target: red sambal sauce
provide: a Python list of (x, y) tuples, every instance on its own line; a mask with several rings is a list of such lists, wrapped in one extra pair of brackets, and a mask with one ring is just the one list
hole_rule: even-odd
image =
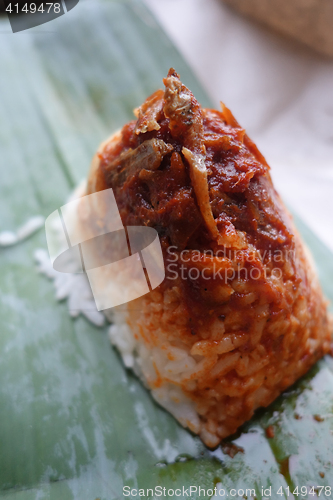
[[(171, 136), (168, 126), (169, 119), (164, 117), (159, 122), (160, 130), (148, 132), (138, 135), (134, 133), (136, 121), (132, 121), (123, 127), (121, 141), (110, 151), (104, 151), (100, 156), (100, 166), (105, 188), (112, 187), (121, 213), (123, 223), (127, 225), (145, 225), (153, 227), (157, 230), (161, 238), (167, 238), (167, 244), (176, 246), (180, 251), (186, 248), (214, 248), (215, 245), (205, 227), (203, 219), (198, 208), (188, 171), (187, 162), (182, 153), (182, 143)], [(206, 153), (206, 163), (210, 199), (214, 217), (219, 229), (231, 224), (238, 230), (246, 233), (249, 241), (261, 250), (273, 249), (292, 245), (292, 233), (280, 207), (280, 201), (272, 185), (268, 167), (256, 159), (254, 154), (244, 141), (244, 130), (227, 125), (220, 111), (203, 109)], [(110, 163), (120, 154), (130, 149), (136, 149), (140, 144), (152, 138), (160, 139), (174, 147), (173, 151), (164, 157), (157, 171), (146, 171), (143, 164), (142, 169), (127, 178), (123, 185), (115, 186), (108, 182), (108, 171)]]
[[(122, 220), (124, 225), (143, 225), (155, 228), (159, 235), (167, 267), (171, 246), (173, 252), (180, 252), (184, 250), (217, 251), (219, 247), (208, 231), (198, 205), (191, 181), (188, 164), (182, 152), (183, 145), (182, 138), (173, 136), (170, 131), (169, 120), (164, 114), (162, 107), (155, 115), (159, 128), (141, 133), (136, 132), (137, 121), (131, 121), (122, 128), (120, 141), (110, 149), (106, 147), (100, 155), (99, 189), (113, 188)], [(284, 215), (284, 209), (272, 184), (267, 163), (226, 107), (224, 112), (208, 109), (201, 109), (205, 150), (205, 161), (210, 202), (213, 215), (219, 232), (227, 235), (230, 231), (246, 233), (246, 243), (252, 245), (263, 254), (293, 248), (293, 238), (289, 220)], [(207, 281), (200, 279), (184, 279), (181, 286), (185, 287), (188, 305), (202, 303), (194, 316), (205, 314), (206, 304), (210, 301), (216, 285), (216, 280)], [(157, 139), (153, 146), (160, 155), (160, 141), (173, 148), (164, 154), (158, 167), (146, 169), (144, 160), (137, 169), (130, 153)], [(237, 308), (238, 296), (236, 292), (229, 303)], [(129, 153), (131, 165), (127, 169), (126, 158)], [(258, 272), (262, 272), (262, 263), (258, 262)], [(220, 309), (212, 303), (212, 312)]]

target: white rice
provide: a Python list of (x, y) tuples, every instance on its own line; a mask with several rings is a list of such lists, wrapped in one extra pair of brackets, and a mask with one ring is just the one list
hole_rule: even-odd
[(24, 224), (15, 231), (6, 231), (0, 232), (0, 247), (5, 247), (14, 245), (23, 241), (40, 229), (44, 224), (45, 220), (43, 216), (38, 215), (28, 219), (25, 224)]

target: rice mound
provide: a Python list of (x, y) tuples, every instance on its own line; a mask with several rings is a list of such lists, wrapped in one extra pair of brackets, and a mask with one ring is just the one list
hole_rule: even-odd
[[(138, 120), (130, 123), (102, 144), (94, 158), (88, 181), (86, 195), (112, 187), (124, 225), (144, 225), (155, 227), (159, 233), (166, 267), (166, 278), (155, 290), (112, 311), (111, 342), (120, 352), (126, 367), (133, 369), (151, 391), (153, 397), (183, 425), (199, 436), (208, 447), (216, 447), (223, 438), (232, 434), (251, 417), (258, 407), (266, 407), (284, 390), (291, 385), (331, 348), (332, 326), (312, 261), (272, 183), (267, 163), (226, 107), (220, 111), (202, 109), (174, 71), (170, 71), (164, 82), (167, 89), (154, 93), (136, 112)], [(83, 219), (79, 223), (84, 225), (88, 222)], [(102, 279), (108, 281), (107, 272)]]

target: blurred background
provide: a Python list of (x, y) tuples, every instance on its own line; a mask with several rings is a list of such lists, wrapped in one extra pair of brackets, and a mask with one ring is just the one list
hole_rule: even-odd
[[(333, 59), (262, 24), (241, 15), (219, 0), (145, 0), (148, 5), (187, 61), (217, 107), (221, 100), (229, 107), (265, 156), (272, 169), (276, 187), (289, 205), (300, 214), (318, 236), (333, 250)], [(317, 2), (301, 2), (300, 10), (304, 7), (313, 7)], [(313, 13), (310, 20), (313, 26), (319, 16)], [(296, 9), (299, 2), (293, 0), (290, 4)], [(287, 10), (286, 17), (296, 14)], [(299, 17), (294, 17), (292, 22), (299, 23)], [(259, 3), (251, 0), (247, 4)], [(277, 2), (271, 2), (271, 9)]]

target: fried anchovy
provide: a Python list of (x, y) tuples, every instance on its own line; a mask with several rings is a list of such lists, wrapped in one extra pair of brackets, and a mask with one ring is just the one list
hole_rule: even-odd
[(119, 186), (124, 184), (126, 180), (130, 178), (142, 169), (151, 170), (157, 170), (161, 163), (163, 157), (173, 150), (173, 146), (164, 142), (163, 140), (155, 139), (151, 139), (144, 142), (135, 149), (130, 149), (123, 153), (106, 167), (106, 181), (110, 183), (113, 186)]

